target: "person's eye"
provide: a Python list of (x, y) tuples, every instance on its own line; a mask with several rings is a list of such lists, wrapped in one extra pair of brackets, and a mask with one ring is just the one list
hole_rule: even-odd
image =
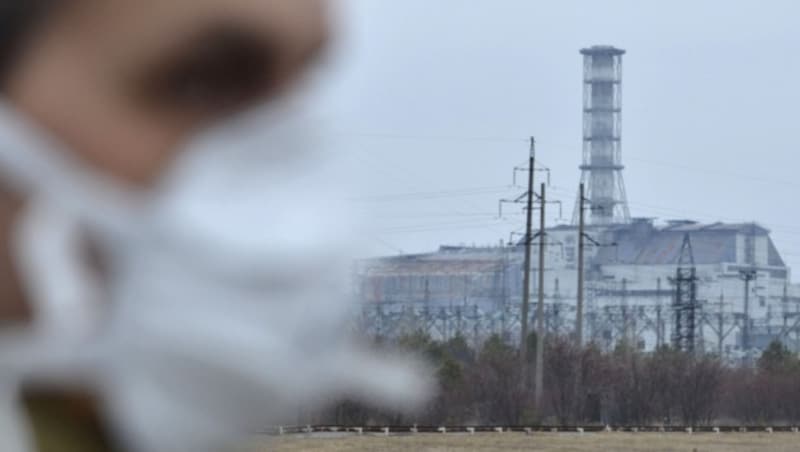
[(145, 82), (145, 97), (160, 107), (172, 110), (209, 115), (214, 115), (246, 107), (260, 97), (268, 94), (279, 84), (279, 52), (263, 40), (235, 28), (223, 28), (205, 34), (157, 69)]

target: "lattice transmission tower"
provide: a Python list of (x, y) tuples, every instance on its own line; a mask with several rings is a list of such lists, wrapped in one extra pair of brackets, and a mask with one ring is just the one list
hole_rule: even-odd
[(690, 236), (686, 233), (682, 245), (675, 278), (670, 280), (674, 285), (673, 311), (674, 315), (672, 343), (675, 348), (682, 351), (693, 353), (697, 345), (698, 316), (699, 304), (697, 298), (697, 276)]

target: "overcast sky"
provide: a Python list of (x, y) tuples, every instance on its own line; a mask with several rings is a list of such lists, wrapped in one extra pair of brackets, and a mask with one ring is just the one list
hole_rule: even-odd
[[(330, 115), (329, 146), (347, 163), (347, 179), (368, 182), (358, 205), (374, 219), (374, 231), (363, 240), (373, 254), (432, 251), (442, 244), (496, 244), (523, 226), (520, 208), (508, 207), (506, 218), (497, 220), (498, 199), (520, 193), (510, 187), (513, 167), (527, 160), (527, 136), (536, 135), (540, 162), (552, 169), (551, 195), (563, 201), (565, 221), (570, 221), (580, 175), (582, 74), (580, 48), (602, 43), (624, 48), (623, 162), (627, 165), (624, 175), (633, 216), (721, 221), (757, 221), (771, 229), (778, 248), (793, 267), (800, 269), (800, 214), (798, 169), (800, 98), (800, 1), (602, 0), (344, 0), (341, 53), (326, 112)], [(556, 207), (548, 221), (553, 224), (559, 221)]]

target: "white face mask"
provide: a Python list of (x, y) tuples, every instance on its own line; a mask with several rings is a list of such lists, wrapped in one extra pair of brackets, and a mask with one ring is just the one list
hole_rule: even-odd
[[(0, 174), (31, 202), (18, 227), (16, 247), (22, 273), (37, 314), (35, 335), (24, 352), (0, 348), (1, 358), (28, 378), (91, 381), (98, 385), (122, 436), (143, 450), (173, 451), (205, 450), (245, 428), (257, 429), (295, 413), (298, 405), (344, 394), (409, 409), (424, 398), (427, 387), (411, 363), (380, 359), (350, 344), (346, 333), (353, 308), (341, 294), (349, 265), (346, 257), (352, 243), (347, 211), (336, 200), (337, 179), (311, 168), (319, 155), (310, 125), (295, 114), (272, 107), (253, 111), (197, 137), (152, 190), (130, 188), (84, 165), (5, 106), (0, 107)], [(92, 241), (107, 257), (107, 275), (101, 282), (86, 266), (83, 254), (84, 238)]]

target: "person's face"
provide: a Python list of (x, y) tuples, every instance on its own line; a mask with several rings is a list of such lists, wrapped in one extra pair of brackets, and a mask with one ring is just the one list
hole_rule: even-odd
[(141, 185), (153, 182), (191, 134), (256, 103), (276, 97), (299, 77), (325, 44), (327, 33), (323, 0), (76, 0), (67, 2), (46, 21), (11, 74), (6, 89), (7, 97), (20, 109), (53, 134), (86, 162), (125, 181)]

